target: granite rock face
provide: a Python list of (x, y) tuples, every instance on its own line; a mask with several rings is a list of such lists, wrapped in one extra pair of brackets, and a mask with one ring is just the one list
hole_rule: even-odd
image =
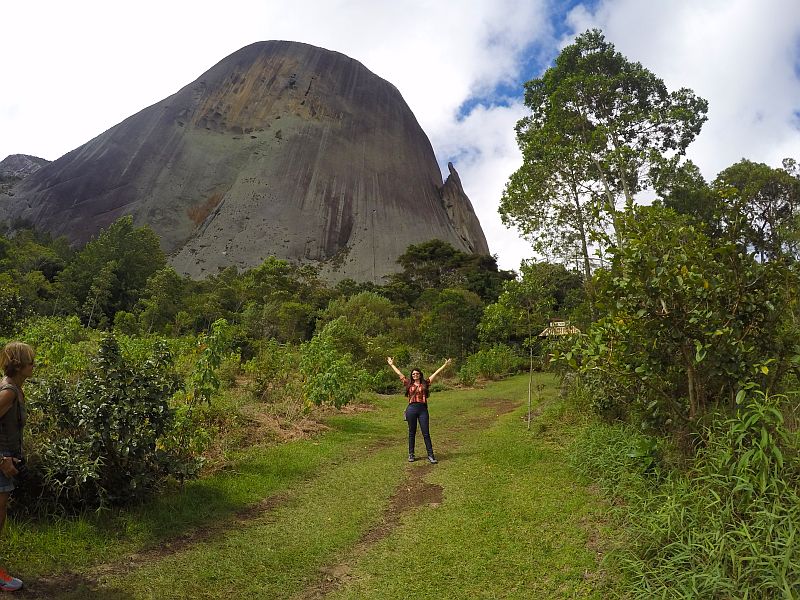
[(270, 255), (320, 266), (324, 278), (379, 282), (383, 275), (398, 270), (395, 260), (411, 244), (439, 238), (466, 252), (488, 254), (489, 249), (477, 218), (453, 167), (444, 185), (431, 145), (398, 90), (356, 61), (338, 53), (295, 42), (271, 41), (252, 44), (229, 56), (172, 96), (143, 110), (22, 180), (10, 194), (0, 195), (0, 219), (19, 219), (82, 244), (122, 215), (131, 214), (137, 224), (149, 224), (161, 238), (163, 247), (177, 271), (199, 278), (231, 265), (249, 269)]
[(13, 178), (22, 179), (30, 175), (51, 162), (41, 158), (23, 154), (14, 154), (8, 156), (0, 162), (0, 178)]

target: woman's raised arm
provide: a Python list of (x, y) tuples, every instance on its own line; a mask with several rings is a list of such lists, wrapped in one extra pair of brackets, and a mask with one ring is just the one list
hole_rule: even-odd
[(387, 362), (390, 366), (401, 379), (405, 376), (403, 374), (394, 364), (393, 358), (389, 357), (387, 357)]
[(432, 382), (436, 376), (452, 362), (452, 358), (448, 358), (442, 366), (438, 369), (428, 378), (430, 382)]

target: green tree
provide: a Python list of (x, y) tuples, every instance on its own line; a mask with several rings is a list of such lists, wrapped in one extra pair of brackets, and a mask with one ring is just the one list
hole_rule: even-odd
[(690, 216), (696, 224), (707, 227), (709, 234), (716, 236), (721, 234), (715, 223), (714, 215), (718, 204), (718, 195), (708, 184), (702, 175), (698, 167), (692, 161), (688, 160), (677, 168), (660, 170), (654, 182), (654, 188), (664, 206), (673, 210), (678, 213)]
[(0, 334), (8, 335), (17, 327), (20, 320), (27, 316), (27, 310), (18, 285), (16, 285), (8, 273), (0, 274)]
[(371, 379), (368, 373), (355, 364), (350, 354), (340, 352), (337, 347), (337, 340), (351, 336), (349, 324), (343, 316), (329, 323), (309, 341), (301, 346), (300, 369), (305, 397), (309, 404), (322, 405), (332, 405), (339, 408), (355, 399), (366, 387)]
[(493, 343), (501, 342), (506, 343), (510, 342), (531, 346), (539, 332), (553, 319), (569, 319), (574, 311), (579, 307), (583, 299), (583, 279), (578, 273), (568, 271), (562, 264), (523, 261), (520, 268), (520, 275), (515, 279), (504, 283), (503, 290), (496, 302), (486, 306), (478, 328), (479, 336), (482, 342)]
[(243, 318), (244, 327), (253, 339), (273, 338), (286, 342), (298, 342), (309, 339), (313, 330), (314, 316), (330, 299), (331, 293), (319, 279), (316, 269), (310, 267), (293, 265), (287, 261), (269, 257), (260, 265), (244, 274), (242, 280), (243, 297), (246, 303)]
[(457, 288), (438, 291), (429, 289), (420, 299), (421, 316), (416, 326), (405, 333), (410, 336), (409, 342), (417, 346), (421, 342), (426, 350), (434, 356), (464, 357), (473, 351), (477, 337), (476, 325), (479, 321), (483, 312), (484, 303), (476, 293)]
[(115, 291), (118, 287), (119, 281), (117, 274), (119, 267), (119, 261), (111, 260), (104, 264), (98, 273), (94, 277), (82, 309), (83, 316), (89, 328), (94, 324), (102, 329), (108, 325), (110, 316), (115, 312), (111, 304)]
[(403, 272), (392, 276), (382, 292), (395, 302), (412, 305), (424, 291), (430, 289), (461, 288), (477, 294), (486, 301), (494, 301), (499, 294), (503, 281), (514, 278), (511, 272), (498, 270), (496, 258), (491, 256), (464, 253), (443, 240), (433, 239), (423, 243), (410, 245), (404, 253), (398, 257), (397, 261), (403, 268)]
[(338, 298), (330, 301), (327, 308), (323, 311), (317, 322), (317, 328), (320, 329), (329, 322), (343, 316), (355, 328), (363, 335), (373, 337), (388, 333), (395, 319), (396, 309), (388, 299), (373, 292), (364, 291), (347, 298)]
[(787, 373), (795, 369), (797, 329), (787, 326), (798, 284), (796, 270), (779, 259), (763, 264), (728, 241), (711, 239), (688, 220), (668, 209), (655, 206), (628, 211), (624, 216), (625, 243), (615, 248), (611, 268), (596, 275), (597, 302), (604, 315), (566, 358), (596, 385), (595, 397), (599, 407), (629, 418), (640, 418), (649, 425), (680, 426), (696, 419), (716, 407), (733, 406), (739, 391), (754, 384), (767, 391), (775, 391)]
[(349, 326), (341, 331), (343, 335), (334, 341), (339, 352), (351, 354), (356, 362), (371, 372), (386, 373), (384, 367), (386, 356), (394, 354), (400, 338), (404, 336), (405, 321), (397, 315), (398, 310), (388, 299), (373, 292), (365, 291), (346, 298), (333, 299), (317, 320), (317, 332), (321, 331), (331, 322), (342, 317)]
[(765, 164), (752, 162), (744, 159), (719, 173), (712, 185), (717, 197), (715, 217), (717, 227), (730, 239), (734, 240), (746, 251), (755, 251), (762, 261), (774, 259), (785, 253), (800, 259), (800, 249), (798, 237), (800, 210), (800, 178), (795, 171), (795, 162), (789, 159), (784, 161), (784, 168), (772, 168)]
[(167, 325), (174, 324), (176, 316), (183, 306), (183, 298), (188, 285), (186, 279), (182, 277), (171, 267), (164, 267), (153, 274), (148, 280), (137, 305), (142, 330), (147, 333), (154, 331), (163, 331)]
[(110, 295), (106, 303), (105, 314), (111, 317), (119, 310), (132, 311), (146, 285), (149, 278), (157, 271), (167, 264), (157, 236), (149, 227), (134, 228), (132, 217), (128, 215), (120, 218), (86, 245), (58, 275), (58, 280), (69, 294), (82, 306), (92, 303), (92, 286), (96, 286), (98, 290), (105, 285), (107, 281), (95, 281), (101, 272), (107, 275), (112, 270), (109, 263), (117, 263), (113, 271), (117, 280), (109, 290)]
[(519, 227), (524, 234), (535, 239), (534, 245), (541, 251), (554, 252), (580, 242), (586, 280), (590, 280), (592, 242), (604, 240), (606, 224), (610, 222), (617, 236), (621, 234), (617, 217), (620, 201), (627, 207), (633, 206), (635, 194), (650, 185), (657, 172), (671, 159), (673, 166), (706, 121), (707, 103), (688, 89), (669, 92), (661, 79), (638, 63), (631, 62), (607, 42), (599, 29), (580, 34), (573, 43), (562, 50), (554, 64), (542, 77), (526, 82), (525, 103), (532, 112), (517, 124), (517, 139), (523, 154), (523, 165), (510, 179), (501, 202), (500, 212), (505, 223)]

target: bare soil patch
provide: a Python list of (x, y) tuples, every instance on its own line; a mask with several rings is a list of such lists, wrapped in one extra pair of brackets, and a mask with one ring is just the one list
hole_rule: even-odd
[(127, 592), (103, 588), (99, 589), (95, 581), (85, 576), (72, 573), (68, 573), (53, 577), (40, 578), (31, 584), (26, 582), (24, 587), (14, 594), (14, 598), (22, 598), (30, 600), (49, 600), (63, 595), (67, 590), (71, 593), (70, 597), (83, 600), (132, 600), (132, 596)]

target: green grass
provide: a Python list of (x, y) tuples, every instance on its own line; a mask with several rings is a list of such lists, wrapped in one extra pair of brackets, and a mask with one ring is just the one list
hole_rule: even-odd
[(795, 452), (785, 452), (790, 458), (781, 464), (773, 463), (760, 491), (758, 472), (749, 468), (757, 462), (740, 460), (742, 454), (760, 451), (761, 447), (747, 437), (747, 428), (762, 445), (765, 435), (758, 421), (738, 418), (715, 422), (705, 433), (704, 445), (697, 455), (681, 458), (686, 463), (679, 468), (661, 458), (645, 473), (645, 463), (636, 451), (647, 438), (639, 431), (628, 426), (596, 424), (588, 428), (577, 442), (573, 456), (577, 467), (594, 477), (615, 505), (610, 517), (619, 525), (618, 537), (624, 542), (608, 556), (607, 566), (617, 570), (630, 598), (722, 599), (735, 598), (795, 600), (800, 597), (800, 548), (797, 541), (800, 524), (800, 500), (797, 489), (797, 464), (790, 466)]
[[(95, 519), (73, 519), (45, 525), (15, 524), (5, 542), (11, 547), (10, 566), (35, 586), (38, 576), (70, 571), (85, 575), (92, 584), (75, 584), (52, 598), (214, 598), (222, 594), (236, 599), (306, 597), (322, 582), (325, 569), (339, 575), (342, 581), (330, 591), (330, 598), (574, 598), (606, 598), (610, 588), (587, 541), (601, 530), (604, 507), (569, 467), (565, 450), (583, 426), (554, 395), (552, 379), (541, 375), (547, 408), (528, 432), (524, 420), (527, 377), (517, 377), (476, 390), (435, 393), (431, 399), (431, 432), (440, 463), (435, 468), (405, 462), (404, 400), (401, 396), (377, 398), (375, 411), (330, 417), (330, 430), (314, 439), (269, 448), (255, 447), (230, 457), (232, 469), (193, 483), (142, 508)], [(442, 504), (414, 507), (385, 522), (389, 499), (401, 483), (416, 478), (442, 487)], [(138, 561), (130, 573), (114, 565), (128, 554), (165, 543), (183, 533), (211, 528), (213, 533), (199, 541)], [(270, 510), (251, 510), (237, 519), (237, 513), (271, 497), (280, 498)], [(512, 401), (519, 408), (498, 417), (496, 400)], [(385, 536), (373, 543), (364, 541), (366, 532), (385, 528)], [(112, 570), (92, 571), (93, 564), (111, 562)]]
[[(534, 427), (529, 433), (522, 420), (523, 408), (502, 417), (490, 429), (471, 431), (446, 467), (433, 472), (428, 481), (444, 487), (444, 502), (439, 507), (426, 507), (404, 516), (402, 527), (363, 557), (351, 585), (330, 597), (339, 599), (384, 598), (575, 598), (604, 598), (609, 591), (598, 577), (596, 556), (587, 548), (590, 521), (598, 521), (603, 507), (577, 482), (564, 457), (566, 439), (541, 433), (549, 427)], [(491, 388), (493, 392), (519, 393), (518, 379)], [(540, 417), (548, 425), (565, 413), (559, 409), (547, 411)]]

